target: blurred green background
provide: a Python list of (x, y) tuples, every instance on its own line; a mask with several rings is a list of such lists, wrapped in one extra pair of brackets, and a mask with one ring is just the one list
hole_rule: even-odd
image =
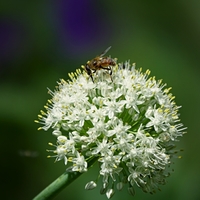
[[(167, 1), (130, 0), (116, 1), (69, 0), (47, 1), (41, 0), (27, 1), (1, 0), (0, 5), (0, 121), (1, 143), (1, 185), (0, 189), (3, 199), (31, 199), (49, 184), (64, 172), (65, 168), (63, 162), (54, 163), (54, 159), (47, 159), (48, 142), (56, 142), (51, 132), (37, 131), (38, 125), (33, 122), (47, 101), (50, 97), (47, 93), (47, 87), (53, 90), (60, 78), (68, 79), (68, 73), (78, 68), (88, 60), (99, 54), (109, 46), (113, 46), (108, 54), (118, 58), (119, 62), (130, 60), (137, 63), (137, 67), (141, 67), (145, 70), (150, 69), (152, 75), (173, 87), (172, 93), (176, 96), (177, 105), (182, 105), (180, 112), (182, 121), (188, 128), (188, 132), (181, 140), (177, 147), (184, 150), (181, 154), (183, 158), (175, 161), (173, 167), (175, 171), (168, 179), (168, 183), (161, 187), (162, 191), (152, 195), (146, 194), (136, 188), (136, 197), (130, 196), (126, 189), (115, 194), (112, 200), (129, 199), (145, 199), (162, 200), (167, 199), (196, 200), (200, 199), (200, 164), (199, 147), (200, 135), (198, 126), (200, 109), (200, 94), (199, 90), (200, 82), (200, 1), (191, 0)], [(55, 198), (56, 200), (89, 199), (104, 200), (105, 196), (99, 194), (99, 188), (92, 191), (85, 191), (84, 184), (96, 177), (98, 168), (94, 167), (89, 172), (84, 174), (65, 189)]]

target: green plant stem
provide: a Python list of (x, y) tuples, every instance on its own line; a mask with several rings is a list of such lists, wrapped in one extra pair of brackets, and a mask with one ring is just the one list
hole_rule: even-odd
[[(52, 199), (62, 190), (77, 178), (83, 173), (71, 171), (71, 167), (67, 169), (65, 173), (64, 173), (48, 186), (36, 196), (33, 200), (47, 200)], [(91, 165), (95, 164), (94, 163), (98, 158), (96, 157), (94, 158), (92, 158), (88, 163), (88, 169)]]

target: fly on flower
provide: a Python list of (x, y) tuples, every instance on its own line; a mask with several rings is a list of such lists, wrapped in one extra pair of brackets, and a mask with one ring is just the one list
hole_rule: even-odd
[(93, 82), (94, 82), (93, 78), (93, 74), (98, 70), (102, 70), (100, 69), (106, 70), (108, 71), (111, 78), (111, 81), (113, 81), (112, 78), (112, 70), (111, 66), (115, 66), (116, 65), (116, 61), (110, 57), (104, 57), (105, 54), (110, 50), (111, 46), (109, 47), (103, 52), (98, 56), (97, 56), (93, 59), (87, 62), (85, 66), (83, 66), (83, 67), (88, 75), (90, 76)]
[[(97, 187), (98, 182), (102, 181), (101, 194), (105, 194), (109, 200), (115, 193), (115, 188), (120, 191), (126, 183), (128, 186), (128, 190), (131, 195), (135, 194), (134, 186), (139, 186), (144, 192), (152, 194), (159, 190), (161, 185), (166, 184), (166, 179), (170, 174), (170, 166), (172, 162), (177, 156), (176, 142), (185, 132), (185, 128), (179, 118), (179, 106), (175, 104), (174, 97), (170, 92), (171, 88), (166, 88), (166, 84), (154, 77), (150, 77), (150, 70), (143, 72), (128, 61), (120, 63), (110, 57), (104, 57), (105, 53), (111, 48), (109, 47), (100, 55), (90, 61), (84, 66), (85, 72), (79, 69), (74, 72), (69, 74), (70, 80), (66, 81), (62, 79), (54, 91), (48, 90), (52, 96), (45, 106), (46, 111), (42, 111), (38, 116), (39, 120), (34, 121), (43, 125), (38, 129), (47, 130), (51, 128), (53, 134), (56, 138), (55, 146), (51, 141), (49, 144), (53, 149), (47, 151), (55, 154), (48, 157), (56, 157), (55, 161), (63, 160), (65, 165), (68, 166), (67, 173), (76, 172), (82, 173), (87, 171), (94, 162), (98, 162), (99, 166), (97, 177), (86, 184), (85, 188), (89, 190)], [(112, 84), (108, 84), (109, 77), (103, 76), (106, 71), (111, 78), (113, 74), (113, 80)], [(97, 84), (93, 84), (97, 77), (102, 75), (101, 79)], [(88, 84), (88, 77), (92, 79)], [(96, 71), (101, 73), (94, 74)]]

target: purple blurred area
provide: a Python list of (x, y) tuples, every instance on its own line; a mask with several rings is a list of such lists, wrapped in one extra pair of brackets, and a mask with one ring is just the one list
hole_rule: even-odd
[(102, 12), (102, 7), (101, 3), (97, 1), (87, 0), (75, 0), (63, 1), (63, 0), (59, 2), (57, 12), (57, 19), (58, 27), (57, 34), (62, 37), (59, 37), (60, 43), (61, 41), (62, 48), (67, 49), (68, 52), (72, 52), (75, 56), (89, 50), (93, 49), (97, 46), (101, 46), (101, 44), (108, 42), (112, 33), (112, 26), (108, 23), (110, 21), (106, 12)]
[(16, 19), (8, 17), (4, 17), (0, 18), (0, 65), (1, 71), (6, 70), (11, 70), (8, 68), (12, 66), (9, 65), (14, 61), (15, 61), (22, 56), (24, 56), (26, 51), (25, 52), (26, 48), (25, 46), (27, 46), (26, 42), (27, 38), (27, 33), (25, 29), (24, 24), (21, 23)]

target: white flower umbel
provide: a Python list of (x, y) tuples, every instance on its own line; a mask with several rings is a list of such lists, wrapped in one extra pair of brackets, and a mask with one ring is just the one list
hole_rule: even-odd
[[(131, 66), (128, 62), (115, 65), (112, 69), (112, 80), (106, 70), (100, 70), (93, 74), (94, 83), (86, 72), (79, 69), (74, 73), (68, 74), (71, 80), (67, 81), (61, 80), (54, 92), (48, 90), (52, 97), (45, 107), (47, 111), (41, 111), (39, 123), (44, 124), (40, 129), (46, 130), (52, 127), (53, 133), (57, 138), (56, 149), (51, 151), (56, 154), (56, 161), (63, 159), (65, 164), (72, 164), (72, 171), (87, 172), (88, 162), (93, 156), (97, 158), (100, 165), (99, 173), (102, 177), (102, 186), (101, 193), (104, 193), (109, 198), (113, 196), (115, 189), (121, 190), (126, 183), (128, 183), (128, 190), (131, 194), (135, 194), (133, 186), (137, 185), (145, 192), (153, 193), (158, 189), (160, 184), (164, 184), (167, 176), (169, 176), (168, 168), (175, 153), (174, 147), (178, 137), (183, 135), (184, 128), (179, 119), (178, 110), (179, 108), (174, 101), (174, 98), (170, 92), (170, 88), (166, 88), (162, 81), (156, 81), (154, 76), (149, 78), (150, 70), (143, 73), (141, 69), (137, 70), (134, 64)], [(86, 189), (95, 188), (97, 181), (91, 181), (86, 185)]]

